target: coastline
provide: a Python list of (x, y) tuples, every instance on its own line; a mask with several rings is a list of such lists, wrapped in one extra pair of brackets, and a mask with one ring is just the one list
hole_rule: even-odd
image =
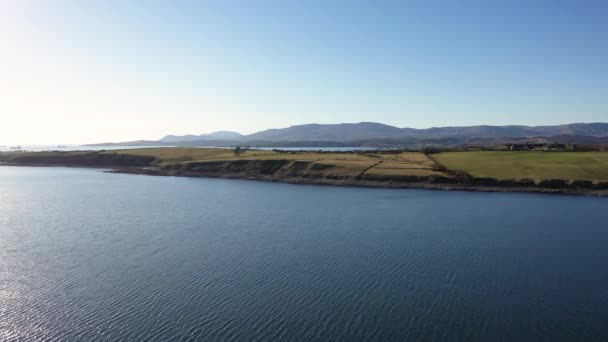
[[(431, 155), (422, 152), (402, 151), (359, 151), (355, 152), (293, 151), (268, 151), (248, 150), (236, 152), (224, 149), (176, 148), (151, 148), (138, 150), (23, 152), (0, 153), (0, 166), (73, 167), (98, 168), (106, 172), (144, 175), (238, 179), (298, 184), (380, 188), (408, 188), (451, 191), (539, 193), (608, 197), (608, 182), (602, 172), (608, 170), (603, 165), (608, 166), (608, 154), (600, 151), (594, 154), (567, 152), (562, 154), (535, 152), (460, 152)], [(520, 173), (520, 169), (525, 167), (535, 169), (536, 173)], [(484, 166), (486, 172), (476, 172), (475, 167)], [(571, 174), (572, 169), (580, 170), (579, 174)], [(599, 175), (598, 177), (586, 178), (589, 174)], [(554, 168), (561, 165), (562, 169)]]
[(535, 193), (557, 195), (566, 195), (608, 197), (608, 189), (570, 188), (552, 188), (536, 186), (495, 186), (461, 183), (446, 183), (426, 181), (403, 181), (391, 180), (383, 181), (364, 179), (342, 178), (323, 178), (276, 175), (268, 175), (252, 173), (229, 173), (223, 174), (195, 172), (177, 172), (156, 167), (119, 167), (108, 165), (47, 164), (24, 164), (0, 162), (0, 166), (23, 167), (64, 167), (101, 169), (104, 173), (111, 173), (154, 176), (171, 177), (208, 178), (233, 179), (284, 183), (298, 185), (314, 185), (348, 187), (382, 188), (387, 189), (421, 189), (441, 191), (493, 192), (510, 193)]
[(428, 181), (417, 181), (409, 182), (390, 180), (392, 181), (378, 181), (374, 180), (345, 178), (341, 179), (304, 177), (277, 175), (267, 175), (252, 173), (229, 173), (223, 174), (195, 172), (177, 172), (154, 167), (146, 167), (142, 168), (136, 167), (112, 167), (111, 169), (103, 172), (111, 173), (171, 177), (210, 178), (233, 179), (285, 183), (298, 185), (315, 185), (332, 186), (400, 189), (422, 189), (442, 191), (494, 192), (513, 193), (533, 193), (604, 197), (608, 197), (608, 189), (566, 188), (550, 188), (535, 186), (492, 186), (461, 183), (436, 183)]

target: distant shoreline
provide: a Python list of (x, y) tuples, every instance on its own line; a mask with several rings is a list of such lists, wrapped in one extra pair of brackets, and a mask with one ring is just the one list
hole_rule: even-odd
[(211, 148), (146, 148), (130, 150), (55, 152), (16, 152), (0, 153), (0, 165), (11, 166), (57, 166), (106, 168), (107, 172), (143, 175), (240, 179), (297, 184), (347, 186), (383, 188), (407, 188), (485, 192), (516, 192), (600, 196), (608, 198), (608, 152), (473, 151), (461, 152), (417, 152), (400, 150), (388, 151), (290, 151)]

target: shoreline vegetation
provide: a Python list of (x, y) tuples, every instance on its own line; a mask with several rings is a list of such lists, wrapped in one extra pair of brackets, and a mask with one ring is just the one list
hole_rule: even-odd
[(254, 150), (245, 149), (167, 147), (104, 151), (0, 152), (0, 165), (25, 166), (78, 166), (111, 168), (111, 172), (163, 176), (232, 178), (305, 184), (399, 188), (505, 192), (532, 192), (608, 196), (608, 152), (540, 151), (447, 151), (437, 150), (415, 151), (398, 150), (316, 151)]

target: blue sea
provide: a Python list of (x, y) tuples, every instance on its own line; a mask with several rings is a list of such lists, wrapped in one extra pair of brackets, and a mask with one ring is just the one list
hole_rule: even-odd
[(608, 341), (608, 198), (531, 194), (482, 193), (295, 185), (251, 181), (110, 174), (98, 169), (0, 166), (0, 341)]

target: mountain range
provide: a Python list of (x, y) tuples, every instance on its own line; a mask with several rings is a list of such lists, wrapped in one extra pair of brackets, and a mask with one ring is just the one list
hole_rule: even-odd
[(207, 134), (193, 135), (181, 135), (183, 136), (175, 135), (168, 135), (160, 139), (159, 141), (166, 142), (181, 142), (205, 140), (239, 140), (246, 136), (237, 132), (227, 131), (219, 131)]
[(549, 126), (525, 126), (521, 125), (491, 126), (487, 125), (452, 127), (436, 127), (423, 129), (403, 128), (372, 122), (361, 122), (359, 123), (324, 124), (313, 124), (297, 125), (279, 129), (270, 129), (247, 135), (229, 131), (223, 131), (198, 135), (167, 135), (158, 141), (162, 143), (196, 142), (213, 141), (254, 142), (258, 141), (273, 142), (348, 142), (370, 140), (431, 139), (460, 138), (484, 138), (488, 139), (509, 138), (519, 138), (562, 137), (567, 136), (608, 138), (608, 123), (578, 123)]

